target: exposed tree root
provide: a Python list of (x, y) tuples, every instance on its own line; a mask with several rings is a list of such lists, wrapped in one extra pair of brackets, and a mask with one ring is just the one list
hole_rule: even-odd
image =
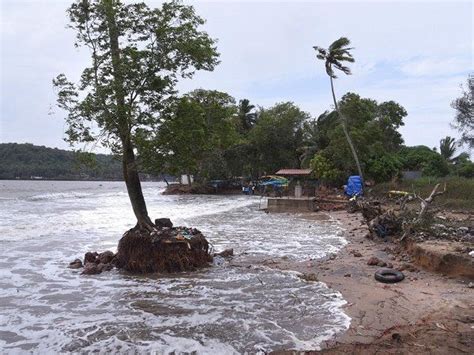
[(165, 272), (175, 272), (195, 270), (196, 268), (208, 266), (212, 260), (212, 256), (209, 249), (209, 245), (207, 241), (200, 231), (190, 228), (179, 227), (175, 228), (163, 228), (155, 229), (151, 232), (138, 228), (134, 228), (126, 232), (119, 242), (115, 263), (117, 267), (131, 272), (142, 273)]

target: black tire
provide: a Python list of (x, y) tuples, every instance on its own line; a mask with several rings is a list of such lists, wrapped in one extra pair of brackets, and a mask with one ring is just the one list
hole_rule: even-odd
[(394, 283), (402, 281), (404, 278), (404, 274), (401, 272), (397, 270), (386, 268), (382, 269), (380, 269), (376, 271), (374, 276), (377, 281), (384, 283)]

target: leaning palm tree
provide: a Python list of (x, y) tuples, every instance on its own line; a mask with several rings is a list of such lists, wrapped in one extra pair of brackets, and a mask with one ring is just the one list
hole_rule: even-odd
[(331, 90), (335, 108), (341, 120), (343, 131), (354, 158), (361, 179), (363, 180), (363, 176), (361, 167), (356, 150), (348, 131), (347, 124), (347, 120), (341, 112), (335, 96), (334, 85), (333, 79), (337, 78), (334, 72), (334, 69), (340, 70), (347, 75), (351, 74), (350, 68), (341, 64), (344, 62), (354, 62), (354, 59), (349, 51), (354, 48), (349, 48), (350, 40), (345, 37), (341, 37), (330, 45), (328, 49), (316, 46), (312, 47), (317, 51), (317, 58), (325, 61), (326, 72), (330, 78)]
[(456, 143), (455, 138), (449, 137), (451, 136), (446, 136), (445, 138), (440, 140), (440, 154), (448, 161), (449, 161), (453, 160), (453, 156), (456, 150)]

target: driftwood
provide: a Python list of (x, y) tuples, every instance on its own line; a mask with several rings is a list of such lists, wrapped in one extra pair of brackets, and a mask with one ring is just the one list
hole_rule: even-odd
[[(352, 211), (359, 210), (362, 214), (367, 224), (372, 235), (384, 238), (392, 236), (401, 236), (400, 240), (404, 240), (407, 236), (411, 234), (416, 225), (424, 221), (427, 211), (437, 196), (441, 195), (446, 192), (446, 183), (443, 190), (439, 190), (441, 184), (437, 184), (426, 199), (414, 193), (406, 196), (399, 200), (400, 207), (399, 211), (384, 209), (382, 205), (379, 201), (359, 199), (355, 201), (350, 206)], [(420, 200), (421, 202), (419, 211), (415, 214), (407, 209), (406, 203), (414, 198)]]
[(428, 198), (425, 199), (415, 194), (413, 195), (421, 201), (420, 210), (418, 213), (417, 218), (412, 221), (403, 221), (403, 228), (404, 232), (400, 240), (402, 241), (411, 233), (415, 224), (422, 222), (429, 207), (436, 197), (446, 192), (446, 182), (444, 185), (443, 191), (438, 191), (440, 185), (438, 182), (433, 189)]
[(416, 222), (420, 222), (423, 218), (427, 210), (436, 197), (446, 192), (446, 184), (445, 182), (443, 191), (438, 191), (440, 184), (438, 183), (434, 188), (428, 198), (424, 199), (419, 196), (415, 195), (421, 202), (421, 207)]

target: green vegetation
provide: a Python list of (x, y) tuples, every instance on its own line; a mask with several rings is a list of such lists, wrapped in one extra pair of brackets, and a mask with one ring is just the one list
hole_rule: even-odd
[(437, 152), (425, 146), (416, 146), (412, 147), (403, 147), (398, 154), (404, 170), (420, 170), (424, 176), (441, 177), (448, 175), (450, 171), (450, 168), (447, 160)]
[(69, 81), (63, 73), (52, 82), (58, 90), (58, 106), (68, 113), (66, 119), (68, 140), (71, 144), (95, 142), (109, 148), (122, 158), (123, 174), (132, 207), (137, 220), (137, 226), (145, 230), (153, 230), (153, 224), (149, 218), (138, 174), (139, 170), (135, 153), (138, 145), (151, 137), (161, 123), (161, 117), (175, 93), (175, 85), (179, 77), (191, 78), (196, 70), (212, 70), (218, 62), (215, 41), (199, 28), (205, 21), (195, 14), (194, 8), (175, 1), (163, 3), (160, 8), (152, 9), (144, 3), (125, 4), (117, 0), (81, 0), (73, 3), (68, 10), (70, 26), (76, 33), (76, 46), (86, 47), (91, 53), (91, 65), (84, 69), (78, 84)]
[[(339, 103), (340, 110), (347, 118), (347, 129), (357, 148), (361, 164), (367, 179), (372, 179), (377, 182), (389, 180), (399, 174), (402, 166), (397, 155), (404, 141), (397, 129), (403, 125), (403, 119), (407, 114), (404, 108), (392, 101), (379, 103), (372, 99), (364, 98), (352, 93), (345, 94)], [(306, 130), (306, 145), (330, 162), (337, 173), (331, 173), (332, 178), (327, 181), (340, 186), (349, 175), (354, 175), (357, 169), (349, 147), (343, 134), (343, 123), (338, 118), (337, 112), (324, 112), (315, 120), (307, 123)]]
[[(170, 110), (155, 138), (149, 145), (141, 145), (140, 158), (153, 173), (192, 174), (200, 184), (213, 179), (228, 179), (241, 176), (255, 179), (265, 174), (271, 174), (282, 168), (313, 168), (315, 176), (330, 185), (341, 186), (349, 175), (357, 174), (357, 167), (343, 131), (343, 122), (335, 111), (322, 113), (316, 120), (292, 103), (279, 103), (269, 108), (254, 108), (247, 99), (238, 101), (226, 93), (200, 89), (185, 95)], [(394, 101), (380, 102), (348, 92), (337, 104), (346, 117), (345, 123), (359, 154), (359, 158), (367, 179), (378, 183), (400, 178), (404, 170), (420, 171), (423, 176), (442, 177), (449, 175), (473, 178), (474, 166), (466, 152), (454, 157), (454, 141), (448, 137), (442, 141), (441, 150), (445, 156), (425, 146), (406, 147), (399, 131), (407, 114), (406, 110)], [(251, 115), (247, 125), (242, 125), (247, 115)]]
[[(245, 99), (238, 100), (227, 93), (201, 88), (181, 96), (176, 95), (175, 85), (180, 77), (190, 78), (196, 70), (213, 70), (218, 63), (215, 41), (199, 28), (205, 21), (196, 15), (193, 8), (178, 1), (165, 2), (156, 10), (144, 4), (124, 4), (115, 0), (84, 0), (73, 3), (68, 12), (72, 28), (76, 30), (78, 44), (91, 50), (91, 65), (84, 70), (78, 86), (61, 74), (53, 82), (59, 90), (58, 105), (67, 112), (68, 140), (71, 144), (97, 142), (110, 149), (122, 160), (124, 179), (139, 226), (148, 229), (151, 225), (142, 193), (138, 172), (194, 175), (196, 182), (203, 184), (210, 180), (243, 177), (254, 179), (282, 168), (313, 168), (315, 176), (330, 185), (341, 186), (349, 175), (358, 174), (377, 183), (395, 180), (406, 170), (422, 171), (423, 176), (444, 177), (449, 175), (469, 178), (474, 176), (474, 165), (466, 154), (455, 155), (456, 141), (448, 136), (440, 142), (440, 153), (425, 146), (406, 147), (399, 131), (407, 114), (406, 110), (394, 101), (379, 102), (348, 92), (337, 101), (334, 89), (334, 80), (338, 70), (347, 75), (352, 71), (344, 64), (353, 62), (349, 40), (342, 36), (327, 48), (315, 47), (317, 58), (324, 61), (326, 72), (330, 80), (334, 109), (313, 118), (291, 102), (282, 102), (265, 109)], [(456, 125), (463, 133), (463, 141), (468, 143), (472, 132), (472, 79), (468, 91), (452, 105), (457, 110)]]
[[(8, 143), (6, 144), (0, 144), (0, 179), (29, 179), (32, 177), (41, 177), (45, 179), (54, 179), (75, 180), (79, 179), (92, 180), (122, 180), (122, 167), (119, 161), (110, 155), (96, 154), (87, 155), (87, 157), (80, 153), (41, 146), (37, 146), (30, 144), (24, 144)], [(84, 158), (88, 158), (86, 162)]]
[(462, 133), (461, 142), (471, 148), (474, 148), (474, 76), (470, 75), (467, 81), (467, 89), (463, 88), (462, 96), (458, 98), (452, 102), (452, 106), (456, 111), (454, 122), (454, 126)]

